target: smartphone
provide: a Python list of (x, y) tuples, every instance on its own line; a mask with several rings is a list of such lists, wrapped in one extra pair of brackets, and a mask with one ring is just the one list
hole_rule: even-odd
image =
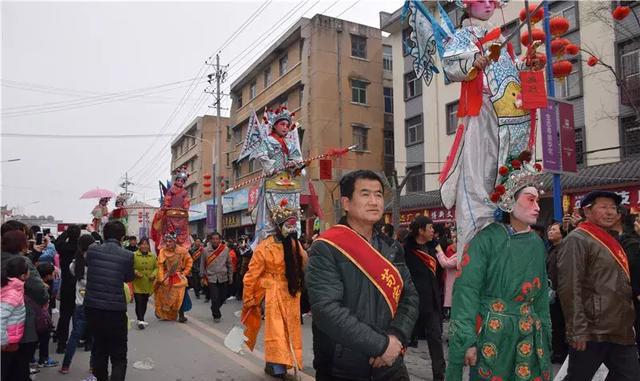
[(37, 245), (41, 245), (43, 242), (43, 233), (41, 232), (37, 232), (36, 235), (36, 240), (35, 244)]

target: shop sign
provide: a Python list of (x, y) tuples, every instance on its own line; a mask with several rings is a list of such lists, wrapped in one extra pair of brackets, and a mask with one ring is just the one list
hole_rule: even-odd
[[(616, 193), (622, 198), (621, 205), (636, 211), (640, 210), (640, 186), (633, 186), (631, 187), (620, 188), (602, 189), (604, 190), (611, 191)], [(590, 192), (586, 191), (584, 192), (576, 193), (570, 195), (571, 199), (571, 205), (573, 206), (574, 210), (580, 208), (581, 206), (580, 202), (585, 195)]]
[[(449, 210), (443, 207), (438, 208), (424, 209), (418, 209), (407, 211), (400, 211), (400, 225), (407, 225), (411, 223), (417, 216), (424, 216), (428, 217), (432, 219), (434, 223), (454, 222), (455, 218), (454, 210)], [(392, 223), (392, 213), (386, 213), (384, 219), (386, 223)]]
[(223, 228), (227, 229), (228, 228), (238, 227), (241, 226), (241, 215), (236, 213), (233, 214), (223, 215)]
[(245, 210), (249, 208), (249, 188), (244, 188), (233, 192), (227, 193), (222, 196), (223, 214), (229, 213), (241, 210)]

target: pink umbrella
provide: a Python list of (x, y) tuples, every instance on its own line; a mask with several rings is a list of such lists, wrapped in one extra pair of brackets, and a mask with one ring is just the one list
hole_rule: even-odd
[(100, 188), (95, 188), (84, 193), (80, 198), (81, 199), (91, 199), (108, 198), (112, 198), (116, 196), (116, 194), (108, 190)]

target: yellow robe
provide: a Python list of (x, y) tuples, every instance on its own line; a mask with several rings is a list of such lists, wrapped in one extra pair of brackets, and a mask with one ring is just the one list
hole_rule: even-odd
[(162, 320), (176, 320), (184, 298), (185, 290), (188, 284), (187, 279), (191, 271), (192, 263), (192, 259), (187, 250), (178, 246), (175, 251), (171, 251), (166, 248), (161, 249), (158, 258), (158, 274), (155, 285), (155, 297), (154, 295), (156, 315)]
[[(286, 365), (290, 367), (297, 366), (299, 370), (303, 367), (302, 348), (302, 333), (300, 319), (300, 291), (293, 298), (288, 290), (288, 285), (285, 275), (284, 251), (282, 243), (276, 241), (273, 236), (269, 236), (257, 246), (251, 259), (248, 270), (244, 277), (242, 321), (245, 326), (245, 335), (248, 339), (247, 344), (249, 348), (253, 350), (261, 323), (261, 317), (260, 304), (265, 298), (265, 332), (264, 337), (266, 362)], [(299, 251), (302, 257), (304, 269), (307, 259), (307, 254), (299, 244)], [(295, 361), (292, 353), (295, 353)]]

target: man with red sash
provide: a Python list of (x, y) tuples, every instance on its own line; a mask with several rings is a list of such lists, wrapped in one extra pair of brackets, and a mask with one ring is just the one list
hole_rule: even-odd
[(232, 271), (232, 265), (228, 247), (221, 241), (221, 235), (217, 232), (213, 232), (210, 236), (209, 241), (205, 250), (201, 256), (200, 269), (203, 287), (208, 287), (209, 296), (211, 303), (211, 309), (214, 321), (216, 323), (220, 322), (222, 315), (220, 309), (221, 306), (226, 299), (227, 293), (227, 286), (233, 282)]
[(635, 316), (627, 257), (621, 245), (610, 232), (617, 219), (617, 208), (622, 198), (614, 192), (594, 191), (582, 198), (581, 205), (587, 219), (565, 238), (558, 249), (558, 292), (566, 321), (566, 337), (570, 346), (568, 373), (565, 381), (590, 380), (603, 362), (609, 370), (608, 379), (625, 381), (638, 380), (640, 368), (633, 330)]
[(404, 245), (406, 263), (419, 296), (419, 317), (414, 329), (410, 346), (417, 347), (417, 341), (420, 336), (426, 335), (432, 365), (433, 377), (434, 381), (443, 381), (445, 374), (445, 364), (442, 337), (441, 298), (439, 282), (436, 275), (438, 265), (437, 254), (437, 249), (441, 249), (434, 239), (434, 230), (432, 220), (424, 216), (417, 216), (409, 226), (410, 233)]
[(306, 272), (306, 283), (313, 316), (313, 333), (314, 365), (317, 381), (363, 380), (408, 381), (409, 377), (403, 358), (404, 349), (408, 343), (418, 314), (418, 297), (404, 260), (403, 250), (400, 245), (375, 230), (374, 226), (382, 217), (384, 206), (382, 181), (378, 175), (368, 170), (357, 170), (346, 175), (340, 180), (341, 206), (347, 212), (339, 224), (322, 233), (309, 250), (309, 260)]
[(201, 257), (204, 250), (201, 238), (195, 237), (194, 242), (189, 252), (192, 258), (194, 265), (191, 274), (189, 278), (189, 286), (193, 288), (196, 299), (200, 299), (200, 293), (202, 292), (200, 273), (200, 269)]

